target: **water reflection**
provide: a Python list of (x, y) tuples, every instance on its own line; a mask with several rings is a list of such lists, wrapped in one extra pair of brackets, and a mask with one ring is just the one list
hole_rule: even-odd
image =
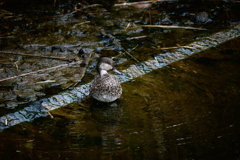
[(117, 149), (121, 148), (121, 137), (119, 137), (117, 133), (116, 134), (118, 128), (119, 122), (121, 118), (123, 110), (119, 100), (116, 101), (112, 103), (102, 103), (95, 100), (94, 99), (91, 105), (90, 109), (91, 115), (96, 123), (97, 123), (97, 128), (101, 135), (102, 142), (101, 144), (103, 151), (103, 155), (112, 155)]
[(122, 114), (122, 108), (118, 101), (116, 101), (112, 103), (102, 103), (95, 100), (93, 100), (93, 102), (91, 105), (90, 109), (91, 115), (94, 119), (99, 125), (99, 131), (105, 132), (110, 131), (111, 131), (112, 128), (114, 128), (114, 126), (117, 126)]

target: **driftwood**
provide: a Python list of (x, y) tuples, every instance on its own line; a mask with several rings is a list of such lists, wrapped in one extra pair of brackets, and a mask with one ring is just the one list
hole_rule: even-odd
[(156, 28), (154, 27), (159, 28), (163, 28), (178, 29), (191, 29), (202, 30), (206, 30), (208, 29), (200, 28), (190, 27), (186, 26), (188, 27), (182, 26), (173, 26), (159, 25), (140, 25), (143, 27)]
[(43, 69), (27, 73), (16, 76), (11, 77), (3, 79), (0, 80), (0, 82), (2, 82), (13, 79), (26, 76), (28, 75), (35, 74), (40, 72), (44, 72), (50, 70), (51, 70), (62, 67), (66, 66), (70, 65), (69, 66), (73, 64), (79, 64), (83, 62), (81, 61), (76, 61), (78, 62), (73, 62), (69, 64), (64, 64), (49, 68), (45, 69)]
[(20, 56), (25, 56), (38, 57), (51, 59), (55, 59), (59, 60), (66, 61), (70, 62), (75, 61), (75, 58), (70, 58), (72, 59), (63, 57), (57, 57), (45, 56), (35, 55), (25, 54), (12, 52), (4, 51), (0, 51), (0, 53), (7, 54), (19, 55)]

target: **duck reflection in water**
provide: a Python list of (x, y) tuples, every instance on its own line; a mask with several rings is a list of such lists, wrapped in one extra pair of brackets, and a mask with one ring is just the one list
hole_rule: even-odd
[(98, 61), (97, 66), (98, 75), (96, 75), (91, 83), (89, 88), (90, 96), (94, 98), (95, 99), (94, 101), (90, 100), (88, 101), (91, 101), (91, 105), (90, 109), (92, 118), (94, 118), (98, 123), (97, 127), (99, 131), (104, 132), (109, 131), (113, 131), (116, 125), (117, 125), (122, 112), (122, 109), (117, 99), (122, 95), (122, 88), (118, 79), (113, 75), (106, 72), (111, 70), (118, 74), (122, 74), (114, 68), (114, 62), (111, 58), (105, 57), (103, 57)]

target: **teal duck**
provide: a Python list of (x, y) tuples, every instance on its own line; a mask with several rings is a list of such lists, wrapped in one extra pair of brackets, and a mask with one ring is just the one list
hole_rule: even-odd
[(121, 96), (122, 92), (122, 88), (117, 78), (113, 75), (108, 73), (107, 71), (111, 70), (118, 74), (122, 74), (114, 67), (114, 62), (111, 58), (105, 57), (103, 57), (98, 61), (97, 66), (98, 75), (95, 76), (93, 80), (90, 84), (90, 89), (89, 87), (90, 93), (90, 95), (97, 100), (103, 102), (112, 102), (119, 98)]

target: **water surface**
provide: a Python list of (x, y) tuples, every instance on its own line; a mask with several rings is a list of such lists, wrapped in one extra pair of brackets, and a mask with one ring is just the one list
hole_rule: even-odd
[(52, 111), (54, 119), (47, 117), (38, 119), (32, 122), (25, 122), (7, 129), (1, 133), (0, 139), (1, 159), (237, 159), (240, 157), (239, 152), (239, 122), (240, 112), (239, 107), (240, 103), (239, 99), (240, 51), (239, 53), (240, 38), (229, 41), (215, 48), (209, 49), (203, 53), (195, 55), (187, 59), (176, 62), (168, 66), (128, 82), (122, 84), (123, 90), (123, 94), (121, 98), (115, 102), (110, 104), (99, 103), (90, 98), (81, 103), (75, 102), (65, 107)]

